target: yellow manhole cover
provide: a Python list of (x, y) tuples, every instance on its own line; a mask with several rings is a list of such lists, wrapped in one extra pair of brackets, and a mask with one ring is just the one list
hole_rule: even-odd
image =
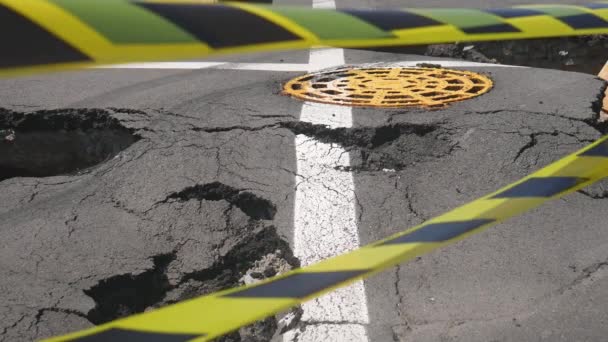
[(492, 88), (494, 82), (486, 76), (467, 71), (438, 68), (409, 68), (393, 67), (353, 68), (349, 67), (341, 69), (304, 75), (291, 80), (284, 85), (284, 93), (303, 100), (334, 104), (354, 106), (387, 107), (442, 107), (449, 103), (468, 99), (484, 94)]

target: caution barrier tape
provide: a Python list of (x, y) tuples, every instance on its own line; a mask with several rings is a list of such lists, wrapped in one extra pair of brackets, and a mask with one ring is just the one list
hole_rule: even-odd
[(536, 207), (545, 202), (582, 188), (603, 178), (608, 175), (608, 135), (578, 152), (568, 156), (496, 192), (474, 201), (413, 228), (352, 252), (328, 259), (316, 264), (287, 273), (256, 285), (237, 288), (201, 297), (116, 321), (77, 333), (49, 340), (55, 341), (207, 341), (243, 326), (279, 312), (318, 296), (420, 255), (480, 232), (484, 229)]
[(608, 33), (608, 1), (597, 2), (584, 6), (554, 5), (538, 5), (499, 9), (418, 9), (384, 10), (342, 9), (335, 10), (257, 5), (240, 2), (213, 5), (194, 0), (133, 1), (123, 0), (0, 0), (0, 27), (5, 43), (0, 59), (0, 74), (14, 74), (47, 70), (56, 70), (104, 64), (196, 58), (213, 54), (303, 48), (312, 46), (363, 47), (449, 43), (459, 41), (487, 41), (571, 36)]

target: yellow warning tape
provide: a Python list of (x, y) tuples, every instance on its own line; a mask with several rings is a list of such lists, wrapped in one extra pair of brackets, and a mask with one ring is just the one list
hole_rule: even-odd
[(6, 75), (118, 63), (186, 59), (218, 54), (304, 48), (317, 45), (347, 47), (395, 46), (444, 43), (459, 41), (486, 41), (569, 36), (595, 34), (608, 34), (608, 0), (578, 6), (560, 5), (540, 5), (498, 9), (404, 9), (382, 10), (346, 9), (319, 9), (258, 5), (241, 2), (209, 4), (209, 0), (143, 0), (139, 1), (117, 0), (0, 0), (0, 31), (11, 33), (0, 57), (0, 75)]
[(331, 291), (415, 257), (467, 237), (514, 216), (536, 207), (545, 202), (582, 188), (603, 178), (608, 175), (608, 135), (594, 143), (500, 190), (430, 220), (418, 226), (349, 253), (334, 257), (304, 268), (298, 269), (255, 285), (237, 288), (212, 294), (133, 316), (69, 335), (48, 340), (53, 341), (118, 341), (151, 340), (207, 341)]

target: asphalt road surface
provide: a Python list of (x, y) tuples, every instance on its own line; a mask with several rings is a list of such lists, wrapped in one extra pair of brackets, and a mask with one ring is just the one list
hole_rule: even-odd
[[(209, 292), (262, 278), (364, 245), (411, 226), (495, 190), (601, 137), (602, 125), (596, 123), (605, 83), (592, 75), (549, 70), (460, 63), (421, 56), (353, 50), (325, 49), (256, 55), (187, 64), (142, 65), (0, 80), (0, 293), (0, 341), (33, 340), (65, 333)], [(228, 337), (233, 341), (464, 341), (603, 341), (608, 333), (608, 230), (605, 223), (606, 185), (600, 184), (551, 203), (466, 240), (387, 271), (344, 290), (304, 305), (288, 331), (278, 335), (274, 319)], [(421, 109), (362, 109), (306, 103), (280, 94), (283, 82), (309, 71), (349, 64), (381, 63), (405, 65), (427, 60), (485, 74), (495, 80), (494, 90), (482, 96), (432, 111)], [(508, 6), (524, 1), (338, 1), (337, 7)], [(274, 3), (312, 5), (308, 0), (281, 0)], [(333, 7), (332, 1), (318, 1), (316, 7)]]

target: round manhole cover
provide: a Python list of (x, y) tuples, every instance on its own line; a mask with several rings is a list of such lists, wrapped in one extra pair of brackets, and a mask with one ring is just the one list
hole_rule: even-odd
[(348, 67), (340, 69), (304, 75), (291, 80), (284, 85), (284, 93), (303, 100), (342, 105), (355, 106), (384, 107), (442, 107), (449, 103), (469, 99), (484, 94), (492, 88), (494, 82), (486, 76), (467, 71), (438, 68), (372, 67), (374, 68), (358, 68)]

